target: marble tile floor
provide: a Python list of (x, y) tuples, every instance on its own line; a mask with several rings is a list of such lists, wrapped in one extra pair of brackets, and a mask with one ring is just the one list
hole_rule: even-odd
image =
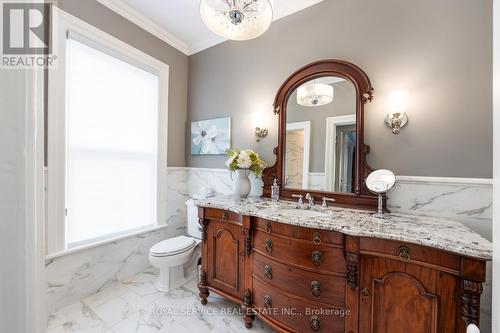
[(96, 333), (148, 333), (153, 332), (157, 333), (220, 332), (269, 333), (273, 331), (256, 318), (253, 328), (249, 330), (245, 328), (241, 315), (239, 306), (232, 303), (215, 294), (211, 293), (206, 306), (201, 305), (198, 295), (196, 278), (191, 280), (179, 288), (166, 294), (158, 292), (153, 285), (158, 274), (156, 269), (151, 268), (131, 278), (108, 287), (95, 294), (49, 315), (47, 333), (75, 332)]

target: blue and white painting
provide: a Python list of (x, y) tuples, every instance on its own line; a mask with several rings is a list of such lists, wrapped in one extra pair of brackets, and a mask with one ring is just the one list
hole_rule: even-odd
[(191, 154), (196, 155), (219, 155), (226, 154), (226, 150), (230, 148), (230, 117), (225, 118), (220, 118), (216, 119), (192, 122), (191, 127)]

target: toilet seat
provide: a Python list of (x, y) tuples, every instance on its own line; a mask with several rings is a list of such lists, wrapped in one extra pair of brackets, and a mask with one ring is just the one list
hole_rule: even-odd
[(165, 257), (172, 256), (186, 252), (190, 250), (196, 246), (196, 242), (194, 238), (183, 236), (168, 239), (160, 242), (153, 246), (150, 250), (150, 255), (156, 257)]

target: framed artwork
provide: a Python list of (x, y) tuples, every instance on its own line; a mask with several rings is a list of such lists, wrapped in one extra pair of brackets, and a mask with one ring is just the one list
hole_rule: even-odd
[(207, 120), (192, 122), (191, 125), (191, 155), (221, 155), (226, 154), (226, 149), (230, 149), (230, 117), (222, 118)]

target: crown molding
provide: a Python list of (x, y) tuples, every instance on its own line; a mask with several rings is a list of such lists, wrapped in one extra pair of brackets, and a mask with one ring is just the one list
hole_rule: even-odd
[(191, 45), (191, 54), (189, 55), (193, 55), (209, 48), (220, 44), (228, 40), (224, 38), (219, 36), (215, 36), (213, 39), (207, 40), (200, 42), (192, 44)]
[(192, 54), (187, 43), (178, 38), (139, 12), (130, 6), (118, 0), (96, 0), (100, 3), (121, 16), (140, 27), (146, 31), (170, 45), (188, 56)]

